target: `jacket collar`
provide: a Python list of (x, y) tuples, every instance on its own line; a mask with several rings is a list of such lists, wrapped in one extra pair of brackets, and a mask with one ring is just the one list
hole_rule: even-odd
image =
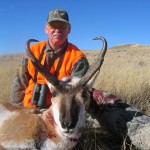
[(61, 54), (61, 53), (64, 49), (64, 47), (65, 49), (68, 44), (68, 40), (66, 40), (66, 41), (62, 46), (62, 47), (56, 50), (53, 50), (49, 44), (49, 42), (47, 40), (46, 46), (44, 51), (45, 53), (50, 52), (54, 54)]

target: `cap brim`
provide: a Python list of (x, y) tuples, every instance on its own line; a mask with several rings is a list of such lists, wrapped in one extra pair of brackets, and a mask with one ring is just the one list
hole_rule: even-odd
[(55, 21), (59, 21), (67, 23), (70, 25), (71, 24), (67, 21), (63, 19), (50, 19), (52, 20), (48, 20), (48, 23)]

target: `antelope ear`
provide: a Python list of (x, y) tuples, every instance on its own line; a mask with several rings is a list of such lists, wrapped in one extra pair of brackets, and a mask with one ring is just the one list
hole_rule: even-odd
[(80, 83), (81, 78), (82, 77), (73, 76), (71, 79), (69, 84), (73, 86), (75, 86), (79, 81)]
[(89, 90), (91, 90), (93, 86), (98, 75), (100, 70), (98, 70), (94, 75), (88, 82), (86, 86)]

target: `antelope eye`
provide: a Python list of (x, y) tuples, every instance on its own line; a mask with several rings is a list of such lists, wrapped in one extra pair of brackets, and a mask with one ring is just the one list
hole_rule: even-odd
[(75, 101), (75, 96), (74, 97), (73, 95), (72, 100)]
[(56, 92), (54, 90), (52, 93), (52, 97), (56, 97)]
[(88, 98), (87, 97), (88, 92), (84, 90), (82, 93), (82, 97), (84, 98)]

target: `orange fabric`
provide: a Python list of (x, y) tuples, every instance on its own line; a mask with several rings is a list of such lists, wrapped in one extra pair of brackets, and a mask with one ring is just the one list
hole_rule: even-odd
[[(71, 71), (74, 65), (80, 58), (85, 57), (85, 56), (77, 47), (70, 43), (69, 43), (66, 51), (64, 55), (63, 60), (61, 67), (59, 71), (58, 79), (61, 79), (66, 76), (70, 76), (71, 75)], [(33, 79), (30, 79), (28, 87), (25, 92), (24, 102), (23, 100), (23, 102), (24, 106), (32, 108), (36, 107), (35, 105), (31, 104), (32, 90), (33, 92), (34, 84)], [(32, 52), (35, 56), (38, 60), (39, 59), (41, 52), (43, 48), (47, 42), (48, 41), (42, 41), (44, 42), (39, 42), (35, 44), (31, 45), (31, 47), (30, 47)], [(29, 58), (28, 65), (28, 69), (30, 74), (34, 79), (35, 69), (35, 68), (32, 63), (30, 59)], [(38, 73), (37, 76), (37, 83), (41, 84), (45, 84), (46, 83), (44, 78), (41, 73)], [(56, 70), (59, 60), (59, 58), (57, 58), (50, 70), (51, 73), (54, 74)], [(47, 95), (46, 102), (47, 106), (50, 106), (51, 104), (51, 94), (50, 91)], [(41, 63), (43, 66), (45, 61), (46, 55), (46, 53), (44, 53)]]

